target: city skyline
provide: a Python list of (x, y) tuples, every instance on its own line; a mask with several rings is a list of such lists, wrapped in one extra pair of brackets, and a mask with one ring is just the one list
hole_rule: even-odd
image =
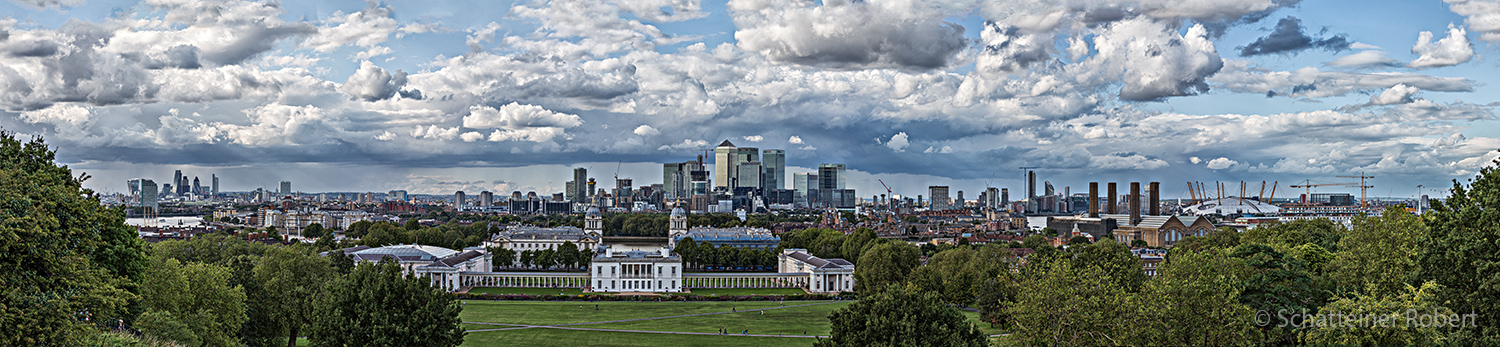
[(1413, 196), (1417, 185), (1441, 189), (1470, 177), (1500, 149), (1500, 124), (1494, 117), (1500, 70), (1494, 68), (1500, 24), (1478, 1), (1201, 1), (1185, 7), (1157, 1), (1080, 2), (1059, 8), (1040, 3), (882, 1), (811, 3), (739, 0), (724, 2), (527, 2), (512, 6), (418, 5), (327, 1), (280, 4), (216, 1), (181, 4), (154, 1), (8, 2), (0, 5), (13, 21), (0, 22), (7, 32), (1, 126), (24, 135), (41, 135), (59, 150), (59, 161), (94, 177), (85, 184), (100, 191), (123, 191), (125, 179), (142, 177), (167, 185), (167, 173), (223, 177), (224, 192), (271, 188), (284, 179), (303, 191), (389, 191), (442, 195), (462, 190), (562, 192), (572, 167), (587, 167), (603, 188), (613, 188), (611, 165), (639, 184), (659, 183), (662, 163), (691, 161), (725, 139), (743, 147), (785, 150), (785, 181), (822, 163), (846, 163), (850, 187), (866, 198), (884, 191), (877, 178), (907, 196), (921, 195), (930, 186), (948, 186), (974, 197), (988, 185), (1022, 191), (1021, 166), (1038, 166), (1040, 179), (1078, 188), (1090, 181), (1161, 181), (1166, 196), (1181, 196), (1186, 181), (1344, 182), (1339, 175), (1373, 174), (1371, 196)]

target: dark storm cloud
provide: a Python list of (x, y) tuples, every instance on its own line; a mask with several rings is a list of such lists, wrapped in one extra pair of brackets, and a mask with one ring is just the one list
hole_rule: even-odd
[(1315, 38), (1306, 34), (1299, 18), (1289, 16), (1280, 20), (1273, 31), (1267, 36), (1260, 38), (1246, 46), (1239, 47), (1241, 56), (1249, 56), (1282, 53), (1295, 53), (1303, 50), (1316, 48), (1336, 52), (1348, 49), (1352, 43), (1346, 36), (1341, 34), (1325, 38)]

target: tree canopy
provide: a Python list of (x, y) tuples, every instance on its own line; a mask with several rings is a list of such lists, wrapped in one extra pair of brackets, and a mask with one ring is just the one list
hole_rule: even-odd
[(877, 293), (868, 295), (844, 308), (834, 311), (829, 318), (832, 323), (832, 330), (830, 339), (820, 339), (814, 346), (825, 347), (847, 346), (852, 347), (919, 346), (966, 346), (979, 347), (988, 345), (987, 337), (957, 309), (947, 305), (935, 293), (923, 291), (914, 287), (892, 284)]
[(309, 332), (311, 343), (317, 347), (391, 346), (459, 346), (463, 341), (465, 333), (460, 323), (459, 314), (462, 308), (457, 297), (432, 286), (427, 278), (407, 276), (395, 262), (385, 261), (377, 264), (361, 263), (348, 275), (331, 283), (328, 287), (328, 295), (316, 305), (316, 319)]

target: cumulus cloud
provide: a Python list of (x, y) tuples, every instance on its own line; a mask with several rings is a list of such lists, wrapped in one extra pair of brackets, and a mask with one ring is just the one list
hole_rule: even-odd
[(1182, 35), (1158, 22), (1141, 19), (1133, 19), (1114, 23), (1095, 39), (1095, 49), (1099, 52), (1091, 59), (1097, 69), (1121, 74), (1123, 85), (1119, 94), (1120, 99), (1132, 101), (1159, 100), (1166, 97), (1191, 95), (1208, 91), (1209, 86), (1204, 79), (1219, 72), (1225, 65), (1209, 39), (1207, 29), (1201, 25), (1194, 25)]
[(933, 69), (947, 66), (968, 43), (963, 37), (964, 27), (943, 20), (943, 13), (921, 2), (889, 1), (872, 2), (840, 0), (828, 1), (819, 6), (812, 2), (789, 0), (731, 0), (728, 5), (738, 29), (733, 36), (743, 50), (763, 53), (774, 61), (846, 69), (869, 68), (894, 68)]
[(760, 142), (764, 139), (763, 136), (759, 135), (752, 135), (748, 136), (743, 136), (743, 139), (750, 142)]
[(565, 135), (565, 129), (581, 125), (584, 121), (576, 115), (551, 111), (537, 105), (525, 105), (513, 102), (498, 109), (483, 105), (476, 105), (469, 108), (470, 114), (463, 118), (463, 127), (478, 129), (496, 129), (488, 138), (491, 142), (514, 141), (549, 142), (557, 137)]
[(984, 46), (976, 60), (976, 68), (982, 71), (1004, 73), (1012, 73), (1028, 67), (1035, 63), (1045, 61), (1051, 58), (1051, 51), (1052, 43), (1048, 35), (1029, 33), (1025, 33), (1018, 27), (1004, 25), (993, 22), (985, 22), (984, 27), (980, 34)]
[(884, 145), (897, 152), (903, 152), (909, 146), (908, 135), (904, 132), (900, 132), (892, 136)]
[(1401, 84), (1429, 91), (1462, 92), (1472, 91), (1476, 84), (1475, 80), (1459, 77), (1440, 77), (1423, 74), (1385, 72), (1369, 73), (1330, 71), (1324, 71), (1311, 67), (1306, 67), (1290, 71), (1273, 71), (1251, 66), (1250, 62), (1242, 60), (1228, 60), (1225, 69), (1207, 80), (1221, 88), (1237, 92), (1254, 93), (1263, 93), (1269, 96), (1287, 96), (1305, 98), (1318, 98), (1345, 95), (1356, 92), (1387, 88)]
[(1402, 84), (1398, 84), (1382, 92), (1371, 97), (1370, 104), (1375, 105), (1382, 105), (1402, 104), (1414, 102), (1412, 96), (1421, 89)]
[(394, 18), (392, 10), (388, 7), (372, 1), (367, 8), (362, 11), (346, 14), (341, 11), (336, 12), (327, 19), (324, 26), (302, 43), (304, 47), (309, 47), (319, 52), (328, 53), (351, 44), (367, 50), (358, 55), (360, 59), (367, 59), (372, 56), (390, 53), (390, 48), (376, 46), (385, 41), (401, 27)]
[(1479, 33), (1479, 39), (1487, 41), (1500, 41), (1500, 1), (1492, 0), (1444, 0), (1450, 5), (1449, 9), (1454, 13), (1465, 16), (1465, 23), (1468, 28)]
[(1202, 162), (1202, 161), (1199, 157), (1193, 156), (1194, 157), (1190, 157), (1189, 159), (1192, 164), (1198, 164)]
[(355, 73), (351, 75), (341, 87), (343, 91), (353, 97), (367, 101), (376, 101), (391, 98), (407, 83), (407, 75), (404, 71), (398, 70), (393, 74), (367, 60), (361, 62), (360, 67)]
[(705, 148), (709, 145), (707, 141), (701, 140), (684, 139), (682, 142), (674, 144), (660, 146), (657, 150), (670, 150), (674, 149), (679, 150), (688, 150)]
[(1473, 58), (1474, 52), (1471, 45), (1466, 36), (1466, 30), (1450, 24), (1446, 37), (1435, 42), (1432, 41), (1433, 33), (1428, 31), (1421, 32), (1417, 41), (1412, 48), (1412, 53), (1421, 56), (1407, 64), (1408, 67), (1419, 68), (1430, 68), (1450, 66), (1465, 63)]
[(83, 0), (11, 0), (14, 2), (34, 8), (39, 9), (47, 9), (54, 8), (59, 9), (73, 7), (81, 5), (86, 2)]
[(1241, 56), (1247, 56), (1282, 53), (1295, 53), (1303, 50), (1316, 48), (1336, 52), (1348, 49), (1351, 43), (1345, 35), (1336, 35), (1325, 38), (1314, 38), (1305, 33), (1300, 19), (1289, 15), (1279, 21), (1272, 32), (1268, 36), (1262, 37), (1247, 45), (1239, 48)]
[(791, 136), (788, 141), (788, 143), (793, 144), (804, 144), (804, 141), (801, 137), (797, 136)]
[(637, 135), (644, 136), (654, 136), (660, 133), (658, 130), (648, 125), (640, 125), (634, 129), (633, 133)]
[(1240, 163), (1236, 161), (1229, 159), (1225, 157), (1221, 157), (1208, 161), (1206, 166), (1208, 169), (1217, 170), (1229, 168)]

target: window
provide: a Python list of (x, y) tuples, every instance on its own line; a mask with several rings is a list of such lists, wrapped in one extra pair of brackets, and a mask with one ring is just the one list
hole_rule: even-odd
[(676, 268), (674, 265), (672, 268), (671, 266), (671, 275), (675, 276), (677, 275)]
[(601, 275), (603, 274), (603, 267), (599, 265), (597, 273)]

